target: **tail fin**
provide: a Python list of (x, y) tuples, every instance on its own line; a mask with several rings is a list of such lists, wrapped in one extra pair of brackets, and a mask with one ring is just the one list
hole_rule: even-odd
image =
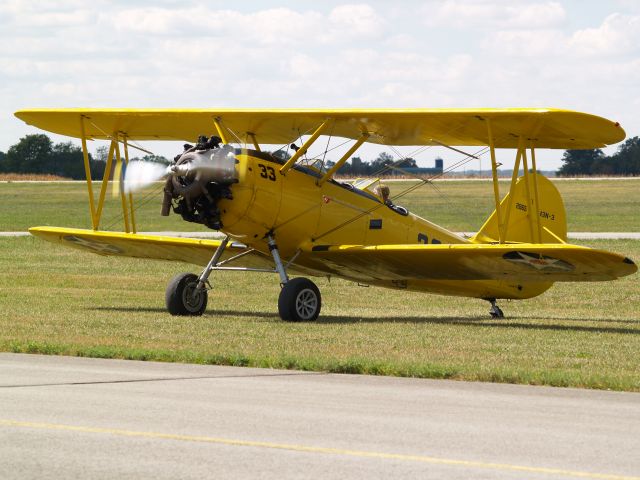
[[(567, 235), (566, 214), (563, 201), (555, 185), (543, 175), (537, 174), (536, 178), (538, 189), (538, 210), (535, 215), (531, 215), (535, 210), (535, 197), (532, 175), (529, 179), (529, 196), (527, 192), (527, 183), (524, 177), (519, 177), (513, 191), (508, 193), (500, 203), (501, 219), (503, 225), (504, 241), (511, 242), (534, 243), (566, 243)], [(494, 243), (499, 241), (499, 229), (497, 216), (495, 210), (477, 234), (473, 237), (472, 241), (478, 243)]]

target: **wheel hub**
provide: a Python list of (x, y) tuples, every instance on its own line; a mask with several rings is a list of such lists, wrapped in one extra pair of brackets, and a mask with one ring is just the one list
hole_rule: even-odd
[(196, 288), (197, 284), (191, 283), (186, 285), (183, 291), (183, 300), (184, 304), (188, 311), (193, 312), (197, 311), (202, 306), (203, 298), (202, 292)]
[(313, 317), (314, 313), (317, 309), (318, 301), (317, 297), (314, 292), (310, 289), (303, 289), (298, 295), (296, 299), (296, 311), (301, 318), (307, 320)]

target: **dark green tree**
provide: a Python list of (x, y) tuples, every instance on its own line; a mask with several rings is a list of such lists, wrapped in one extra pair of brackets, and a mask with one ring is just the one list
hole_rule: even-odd
[(613, 173), (621, 175), (640, 175), (640, 137), (636, 136), (628, 139), (619, 147), (617, 151), (610, 159), (610, 166), (613, 171)]
[(397, 167), (402, 168), (417, 168), (418, 166), (416, 160), (410, 157), (408, 157), (403, 159), (396, 164)]
[(0, 151), (0, 173), (8, 171), (6, 169), (6, 153)]
[(108, 157), (109, 149), (110, 148), (105, 145), (103, 145), (96, 148), (95, 157), (96, 161), (104, 162), (106, 164)]
[(84, 160), (82, 150), (79, 146), (69, 142), (55, 144), (52, 149), (52, 153), (47, 174), (50, 173), (57, 175), (74, 179), (81, 179), (85, 178)]
[[(84, 161), (81, 147), (71, 142), (66, 142), (54, 144), (48, 136), (43, 134), (23, 136), (18, 143), (12, 146), (4, 157), (0, 156), (0, 172), (13, 173), (24, 173), (51, 174), (74, 179), (85, 179)], [(89, 153), (92, 179), (102, 179), (106, 164), (100, 161), (95, 161)]]
[(591, 150), (566, 150), (562, 158), (563, 164), (557, 173), (561, 176), (586, 175), (592, 175), (594, 167), (602, 163), (605, 158), (604, 153), (599, 149), (593, 149)]
[(394, 163), (393, 156), (385, 152), (381, 152), (376, 159), (371, 162), (371, 173), (387, 173), (389, 169), (385, 168)]
[(10, 147), (7, 153), (5, 163), (7, 172), (16, 173), (49, 173), (49, 164), (52, 157), (53, 149), (53, 143), (47, 135), (41, 134), (35, 134), (23, 136), (17, 144)]

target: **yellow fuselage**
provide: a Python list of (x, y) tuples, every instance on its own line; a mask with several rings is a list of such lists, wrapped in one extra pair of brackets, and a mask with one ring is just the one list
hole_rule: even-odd
[(391, 280), (378, 279), (320, 261), (308, 252), (329, 245), (395, 245), (426, 243), (456, 244), (470, 241), (411, 213), (404, 215), (392, 209), (374, 194), (331, 180), (318, 185), (323, 174), (312, 168), (297, 165), (283, 174), (279, 171), (283, 163), (271, 155), (251, 150), (242, 150), (237, 156), (238, 183), (232, 186), (233, 200), (220, 200), (222, 230), (233, 238), (268, 255), (269, 250), (265, 236), (269, 231), (273, 233), (282, 257), (286, 262), (299, 252), (294, 262), (295, 267), (310, 274), (336, 276), (363, 283), (387, 287), (482, 298), (528, 298), (538, 295), (548, 289), (551, 282), (521, 284), (490, 280), (466, 281), (438, 280)]

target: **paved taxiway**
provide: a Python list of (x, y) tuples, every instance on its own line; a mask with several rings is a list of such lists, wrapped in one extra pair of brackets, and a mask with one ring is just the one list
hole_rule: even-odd
[(327, 374), (256, 369), (9, 354), (0, 354), (0, 479), (57, 478), (279, 478), (475, 478), (598, 478), (619, 479), (640, 475), (640, 394), (461, 382)]

